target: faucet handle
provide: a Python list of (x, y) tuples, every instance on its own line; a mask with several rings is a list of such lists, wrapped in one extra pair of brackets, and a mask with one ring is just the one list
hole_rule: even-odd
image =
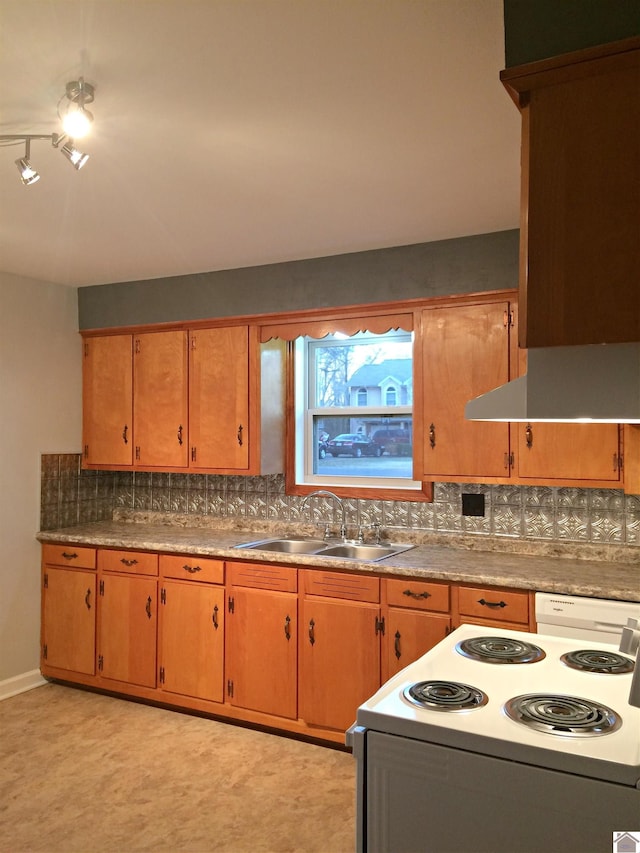
[(378, 520), (371, 522), (370, 526), (375, 532), (375, 544), (380, 544), (381, 536), (381, 524)]

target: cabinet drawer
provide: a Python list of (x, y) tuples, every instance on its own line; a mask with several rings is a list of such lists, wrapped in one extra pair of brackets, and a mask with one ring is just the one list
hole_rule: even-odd
[(224, 584), (224, 561), (196, 556), (166, 555), (160, 555), (159, 561), (161, 576), (169, 578), (176, 578), (220, 584)]
[(43, 544), (42, 550), (43, 563), (54, 565), (60, 565), (70, 567), (76, 567), (88, 569), (95, 569), (96, 565), (96, 551), (94, 548), (80, 547), (73, 545)]
[(306, 595), (314, 595), (367, 602), (376, 603), (380, 602), (380, 582), (378, 578), (360, 575), (318, 571), (304, 571), (304, 591)]
[(227, 578), (230, 585), (287, 592), (297, 592), (297, 569), (274, 565), (246, 563), (227, 563)]
[(528, 592), (508, 591), (496, 588), (486, 588), (460, 587), (458, 592), (459, 598), (459, 613), (462, 621), (464, 616), (476, 617), (501, 622), (528, 623)]
[(410, 579), (386, 579), (384, 582), (386, 587), (387, 603), (394, 606), (433, 611), (448, 612), (450, 607), (449, 585)]
[(98, 568), (104, 571), (143, 575), (158, 575), (158, 555), (154, 553), (113, 550), (98, 550)]

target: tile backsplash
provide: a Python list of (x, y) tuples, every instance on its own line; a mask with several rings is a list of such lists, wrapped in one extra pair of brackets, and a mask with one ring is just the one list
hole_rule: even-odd
[[(435, 483), (433, 503), (353, 499), (345, 500), (348, 523), (355, 525), (378, 520), (385, 528), (405, 528), (438, 533), (465, 534), (547, 542), (578, 543), (640, 547), (640, 496), (624, 494), (621, 490), (507, 485), (478, 485)], [(81, 470), (81, 454), (45, 454), (41, 462), (41, 529), (46, 530), (112, 518), (113, 511), (121, 509), (212, 516), (223, 518), (294, 521), (300, 519), (301, 497), (285, 495), (284, 475), (273, 475), (249, 477), (193, 474), (92, 471)], [(482, 493), (485, 497), (485, 516), (462, 515), (462, 493)], [(333, 501), (316, 500), (310, 510), (317, 521), (337, 522)]]

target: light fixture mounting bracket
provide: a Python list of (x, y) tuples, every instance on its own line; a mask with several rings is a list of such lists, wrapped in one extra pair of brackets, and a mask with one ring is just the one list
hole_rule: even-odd
[(66, 97), (71, 101), (75, 103), (88, 104), (93, 102), (95, 90), (94, 86), (84, 81), (83, 77), (76, 81), (71, 81), (66, 84), (65, 91)]

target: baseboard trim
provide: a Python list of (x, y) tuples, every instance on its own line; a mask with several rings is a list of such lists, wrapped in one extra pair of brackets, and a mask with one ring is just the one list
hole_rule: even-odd
[(46, 679), (42, 676), (39, 670), (33, 670), (0, 682), (0, 701), (30, 690), (44, 685), (48, 683)]

